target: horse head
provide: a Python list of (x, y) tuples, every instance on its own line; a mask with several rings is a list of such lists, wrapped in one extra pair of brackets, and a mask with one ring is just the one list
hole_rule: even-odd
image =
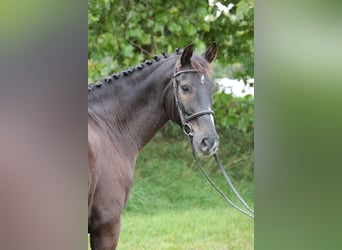
[(188, 135), (191, 140), (194, 151), (197, 156), (211, 156), (216, 152), (219, 144), (219, 139), (215, 127), (212, 108), (213, 96), (215, 88), (215, 84), (210, 78), (210, 65), (215, 58), (217, 53), (217, 46), (215, 42), (200, 56), (193, 54), (193, 45), (191, 44), (186, 47), (180, 56), (175, 66), (173, 78), (173, 87), (175, 99), (179, 117), (178, 122), (183, 128), (186, 135)]

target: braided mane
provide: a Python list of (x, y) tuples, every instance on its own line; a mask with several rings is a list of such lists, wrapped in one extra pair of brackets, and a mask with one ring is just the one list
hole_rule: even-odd
[[(146, 60), (143, 62), (133, 67), (131, 67), (118, 73), (114, 73), (108, 76), (103, 78), (95, 83), (92, 83), (88, 84), (88, 94), (94, 90), (98, 88), (100, 88), (106, 84), (110, 84), (119, 79), (130, 75), (134, 73), (136, 71), (140, 71), (156, 62), (161, 61), (159, 60), (164, 60), (172, 56), (180, 55), (181, 53), (180, 49), (176, 47), (175, 53), (169, 56), (166, 52), (162, 52), (162, 55), (160, 56), (155, 55), (151, 60)], [(205, 73), (210, 74), (211, 70), (210, 64), (209, 64), (205, 61), (200, 61), (198, 62), (194, 60), (191, 60), (191, 65), (193, 68)]]
[[(92, 92), (93, 90), (97, 88), (101, 88), (104, 84), (109, 84), (116, 80), (121, 78), (132, 74), (136, 71), (140, 71), (144, 69), (147, 66), (149, 66), (156, 62), (161, 61), (159, 60), (169, 58), (169, 56), (166, 52), (162, 52), (162, 56), (158, 56), (156, 55), (150, 60), (146, 60), (143, 62), (135, 66), (122, 71), (118, 73), (114, 73), (108, 76), (103, 78), (95, 83), (92, 83), (88, 84), (88, 93)], [(182, 54), (181, 53), (179, 49), (180, 48), (177, 48), (175, 54), (176, 55)]]

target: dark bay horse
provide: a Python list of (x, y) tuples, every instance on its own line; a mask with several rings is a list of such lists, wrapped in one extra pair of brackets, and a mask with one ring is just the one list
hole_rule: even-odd
[(218, 147), (218, 136), (216, 132), (211, 107), (215, 85), (209, 77), (211, 68), (210, 64), (217, 55), (217, 46), (214, 42), (202, 55), (193, 54), (193, 44), (188, 45), (182, 53), (176, 49), (176, 53), (171, 55), (155, 56), (150, 60), (126, 71), (106, 77), (97, 83), (88, 87), (88, 165), (89, 169), (88, 188), (88, 230), (91, 240), (91, 249), (96, 250), (111, 250), (116, 248), (118, 242), (120, 227), (120, 217), (127, 201), (132, 187), (135, 162), (139, 152), (142, 148), (169, 119), (183, 126), (186, 133), (191, 133), (193, 149), (198, 156), (208, 156), (213, 155)]

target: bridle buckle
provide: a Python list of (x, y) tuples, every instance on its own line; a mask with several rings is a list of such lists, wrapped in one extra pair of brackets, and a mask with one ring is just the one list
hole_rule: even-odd
[(193, 137), (194, 133), (193, 134), (193, 130), (190, 124), (188, 123), (184, 123), (183, 127), (183, 131), (186, 136), (188, 136)]

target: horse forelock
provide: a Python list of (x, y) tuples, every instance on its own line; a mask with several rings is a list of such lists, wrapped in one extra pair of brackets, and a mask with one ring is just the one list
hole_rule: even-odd
[(210, 64), (203, 58), (196, 55), (194, 55), (191, 59), (190, 63), (192, 68), (193, 68), (207, 75), (210, 75), (212, 71), (212, 69), (211, 64)]
[[(190, 67), (193, 69), (195, 69), (204, 74), (209, 75), (207, 76), (211, 75), (212, 69), (211, 64), (207, 62), (207, 60), (201, 56), (199, 56), (195, 54), (193, 54), (190, 60)], [(181, 67), (180, 59), (177, 63), (177, 71), (181, 71), (182, 69), (182, 65)]]

